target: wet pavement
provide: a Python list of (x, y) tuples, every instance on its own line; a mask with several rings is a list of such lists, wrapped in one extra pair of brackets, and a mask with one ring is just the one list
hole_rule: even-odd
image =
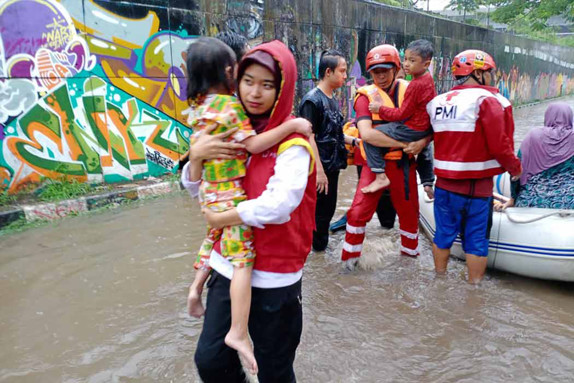
[[(198, 382), (192, 355), (203, 323), (185, 314), (186, 288), (193, 278), (192, 262), (205, 232), (197, 202), (182, 193), (122, 208), (68, 219), (0, 238), (0, 382)], [(571, 382), (574, 375), (574, 285), (530, 279), (491, 271), (479, 288), (464, 283), (465, 264), (452, 260), (448, 274), (440, 279), (434, 276), (429, 240), (422, 239), (423, 255), (418, 259), (399, 257), (396, 252), (397, 231), (380, 229), (374, 220), (368, 226), (365, 252), (367, 269), (345, 274), (338, 260), (344, 233), (333, 234), (327, 253), (312, 254), (306, 264), (303, 286), (304, 330), (295, 365), (300, 382)], [(540, 126), (547, 103), (516, 110), (517, 145), (531, 126)], [(350, 168), (341, 178), (338, 218), (350, 204), (356, 179), (355, 170)]]

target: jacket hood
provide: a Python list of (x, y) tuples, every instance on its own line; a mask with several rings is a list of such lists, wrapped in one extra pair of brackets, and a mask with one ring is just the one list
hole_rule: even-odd
[(280, 71), (281, 76), (280, 85), (278, 89), (278, 95), (270, 115), (267, 125), (264, 130), (265, 131), (275, 128), (290, 118), (293, 110), (295, 91), (295, 87), (297, 76), (297, 69), (295, 59), (293, 55), (284, 43), (274, 39), (273, 41), (259, 45), (255, 47), (245, 54), (244, 59), (248, 59), (251, 54), (258, 51), (262, 51), (272, 56), (276, 63)]

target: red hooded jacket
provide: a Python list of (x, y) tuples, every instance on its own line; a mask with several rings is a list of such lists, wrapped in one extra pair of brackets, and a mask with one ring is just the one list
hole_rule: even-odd
[[(253, 228), (256, 254), (254, 269), (262, 271), (285, 273), (297, 272), (302, 269), (312, 245), (312, 235), (315, 225), (316, 185), (315, 167), (312, 159), (304, 196), (299, 206), (291, 213), (290, 221), (279, 225), (268, 224), (264, 229)], [(259, 45), (245, 55), (247, 57), (254, 51), (263, 51), (271, 55), (278, 64), (281, 72), (281, 84), (276, 102), (264, 131), (273, 129), (293, 117), (291, 113), (293, 108), (297, 72), (295, 60), (288, 48), (281, 41), (274, 41)], [(277, 145), (268, 150), (261, 153), (252, 155), (248, 164), (247, 172), (243, 185), (249, 199), (257, 198), (265, 191), (267, 183), (273, 174), (277, 156), (282, 151), (294, 145), (301, 145), (310, 150), (307, 137), (297, 134), (292, 134)], [(310, 153), (313, 159), (312, 150)]]

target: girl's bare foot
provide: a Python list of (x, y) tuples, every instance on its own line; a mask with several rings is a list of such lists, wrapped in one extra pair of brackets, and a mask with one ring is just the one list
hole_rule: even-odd
[(236, 350), (237, 350), (240, 360), (243, 366), (250, 374), (255, 375), (258, 373), (258, 368), (256, 360), (254, 354), (252, 345), (247, 335), (243, 336), (237, 335), (231, 329), (226, 336), (225, 341), (226, 345)]
[(379, 173), (381, 174), (377, 174), (375, 179), (372, 183), (365, 187), (360, 190), (365, 194), (369, 193), (373, 193), (385, 188), (389, 186), (390, 185), (390, 181), (387, 176), (383, 173)]
[(204, 315), (205, 310), (202, 303), (201, 298), (201, 291), (199, 291), (192, 286), (191, 285), (189, 292), (187, 302), (187, 306), (189, 315), (194, 317), (199, 318)]

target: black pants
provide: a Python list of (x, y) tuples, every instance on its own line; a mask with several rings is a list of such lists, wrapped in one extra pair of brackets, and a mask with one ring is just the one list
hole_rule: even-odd
[[(378, 205), (376, 210), (377, 216), (381, 226), (385, 228), (390, 229), (394, 227), (396, 216), (396, 212), (391, 201), (389, 187), (383, 191), (383, 192), (379, 200)], [(362, 166), (357, 166), (357, 171), (359, 179), (362, 170)]]
[[(418, 131), (408, 127), (402, 123), (396, 122), (390, 122), (392, 123), (379, 124), (373, 128), (383, 133), (389, 137), (398, 141), (411, 142), (417, 141), (429, 135), (431, 132), (430, 130), (424, 131)], [(372, 172), (377, 174), (385, 172), (385, 161), (383, 158), (390, 148), (375, 146), (364, 142), (364, 147), (367, 158), (368, 165)]]
[(315, 215), (316, 225), (316, 229), (313, 233), (313, 249), (319, 251), (325, 250), (328, 244), (329, 232), (329, 226), (336, 210), (338, 190), (338, 180), (340, 171), (337, 171), (325, 173), (328, 179), (328, 194), (317, 192), (317, 201)]
[[(252, 298), (249, 322), (249, 332), (254, 344), (254, 350), (259, 369), (258, 378), (260, 383), (275, 382), (291, 383), (296, 381), (293, 365), (302, 330), (301, 280), (288, 287), (270, 289), (252, 288)], [(231, 326), (231, 312), (229, 290), (231, 281), (214, 271), (208, 283), (207, 303), (202, 333), (199, 339), (195, 356), (195, 360), (201, 379), (206, 382), (244, 383), (245, 377), (236, 351), (225, 345), (224, 339)]]

